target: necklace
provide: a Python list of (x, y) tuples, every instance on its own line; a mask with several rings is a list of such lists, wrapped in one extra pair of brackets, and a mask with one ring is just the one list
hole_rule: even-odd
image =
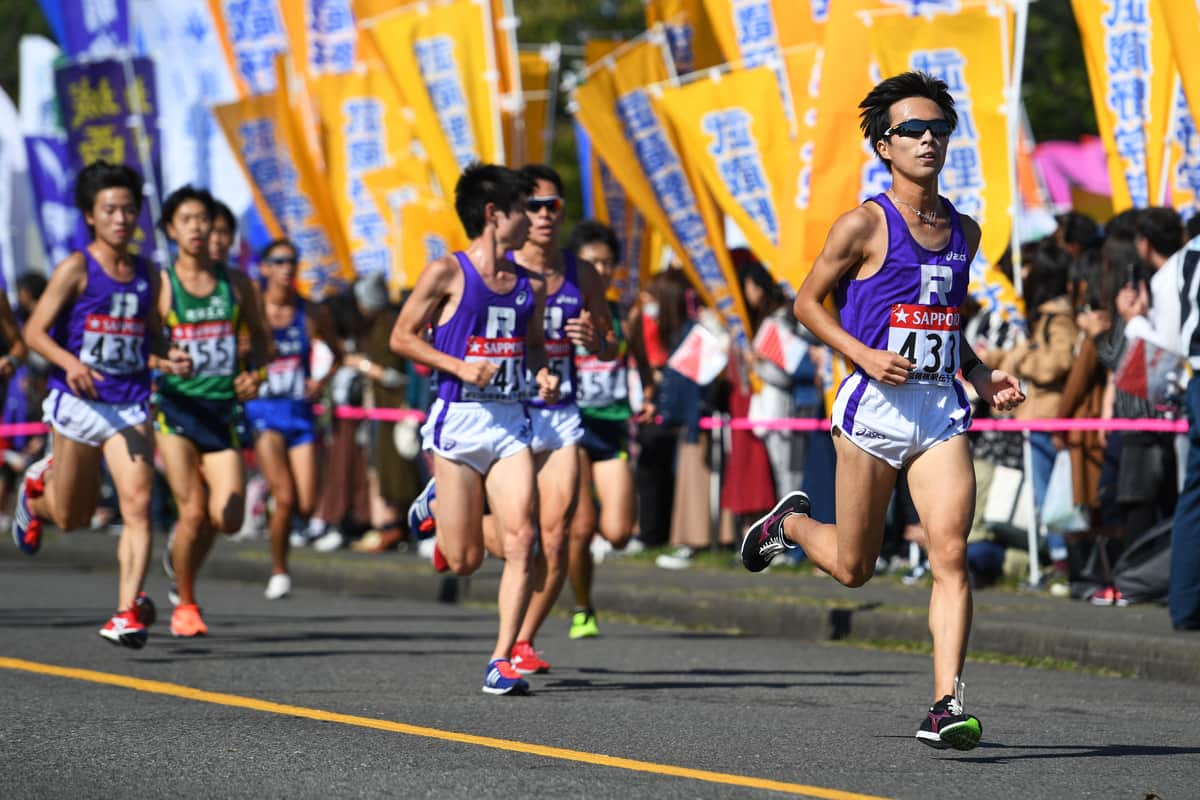
[(921, 223), (934, 228), (942, 217), (937, 211), (924, 211), (900, 199), (889, 189), (887, 193), (890, 198), (895, 202), (908, 208), (916, 215)]

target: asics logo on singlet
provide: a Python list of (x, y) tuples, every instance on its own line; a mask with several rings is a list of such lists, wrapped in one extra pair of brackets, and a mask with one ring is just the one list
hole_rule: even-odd
[(517, 296), (515, 301), (517, 305), (523, 305), (526, 300), (526, 293), (522, 290)]
[(860, 437), (872, 439), (884, 439), (888, 438), (884, 434), (864, 428), (859, 428), (852, 434), (856, 437)]
[(965, 253), (951, 252), (946, 255), (947, 260), (952, 261), (966, 261), (967, 257)]

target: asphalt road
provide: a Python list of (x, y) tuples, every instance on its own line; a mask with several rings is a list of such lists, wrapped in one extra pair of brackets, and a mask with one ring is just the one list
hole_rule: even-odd
[(601, 620), (603, 638), (572, 643), (561, 618), (552, 619), (538, 645), (555, 669), (533, 679), (534, 696), (493, 698), (479, 691), (495, 628), (492, 610), (304, 591), (271, 604), (256, 585), (210, 581), (200, 587), (211, 636), (197, 640), (173, 640), (166, 629), (166, 581), (153, 574), (148, 588), (161, 607), (148, 647), (138, 652), (109, 645), (95, 634), (114, 600), (115, 576), (11, 561), (0, 563), (0, 791), (4, 798), (89, 797), (379, 797), (694, 798), (765, 797), (780, 793), (811, 797), (1132, 798), (1190, 799), (1200, 796), (1200, 736), (1195, 725), (1200, 687), (986, 664), (968, 666), (966, 705), (984, 721), (984, 743), (972, 753), (934, 752), (912, 739), (929, 692), (928, 658), (830, 645), (647, 628)]

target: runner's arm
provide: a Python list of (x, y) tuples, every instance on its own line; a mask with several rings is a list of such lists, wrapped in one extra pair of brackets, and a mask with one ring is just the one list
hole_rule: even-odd
[(20, 328), (7, 298), (6, 294), (0, 293), (0, 334), (9, 345), (8, 353), (0, 357), (0, 377), (6, 378), (11, 376), (16, 370), (17, 365), (24, 360), (28, 352), (22, 336)]
[(82, 253), (76, 252), (67, 257), (55, 268), (43, 293), (26, 323), (24, 330), (24, 339), (29, 348), (57, 367), (66, 371), (81, 364), (77, 356), (60, 346), (48, 332), (61, 311), (73, 305), (86, 287), (87, 275), (86, 261)]
[(243, 273), (232, 270), (228, 270), (231, 281), (247, 332), (250, 338), (250, 349), (247, 367), (250, 371), (261, 373), (274, 357), (274, 342), (264, 316), (262, 299), (258, 288), (250, 278)]
[(466, 362), (440, 351), (425, 339), (425, 331), (443, 304), (454, 297), (462, 298), (462, 276), (461, 269), (453, 257), (445, 257), (429, 264), (420, 274), (412, 291), (402, 307), (390, 335), (389, 344), (393, 352), (403, 357), (444, 373), (461, 377), (461, 370), (467, 366)]
[(596, 355), (599, 360), (610, 361), (618, 357), (619, 345), (614, 331), (604, 283), (591, 265), (583, 261), (577, 261), (577, 273), (588, 316), (568, 320), (565, 327), (568, 335), (576, 345), (582, 344), (589, 353)]
[(190, 374), (193, 366), (190, 355), (183, 349), (171, 344), (168, 330), (163, 322), (169, 315), (172, 302), (171, 282), (162, 280), (162, 271), (151, 268), (150, 273), (151, 296), (154, 300), (147, 312), (146, 326), (150, 344), (150, 356), (148, 360), (148, 368), (179, 376), (186, 376)]
[(793, 308), (796, 318), (821, 340), (864, 370), (872, 378), (888, 385), (900, 385), (906, 381), (913, 362), (895, 353), (869, 347), (855, 338), (842, 327), (839, 321), (824, 305), (825, 300), (844, 276), (866, 263), (871, 255), (871, 242), (886, 221), (866, 204), (844, 214), (832, 226), (822, 251), (797, 293)]

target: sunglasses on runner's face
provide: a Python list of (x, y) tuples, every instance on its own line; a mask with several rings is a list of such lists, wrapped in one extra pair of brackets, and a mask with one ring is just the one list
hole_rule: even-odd
[(532, 214), (538, 214), (544, 209), (548, 210), (553, 214), (557, 214), (563, 206), (563, 201), (561, 197), (555, 196), (547, 197), (532, 197), (526, 200), (526, 210)]
[(289, 256), (275, 256), (267, 259), (267, 263), (274, 265), (296, 264), (296, 258)]
[(891, 126), (884, 133), (885, 138), (894, 135), (909, 138), (921, 138), (926, 131), (930, 131), (935, 138), (947, 137), (952, 133), (953, 129), (950, 123), (944, 119), (923, 120), (919, 119), (909, 119)]

